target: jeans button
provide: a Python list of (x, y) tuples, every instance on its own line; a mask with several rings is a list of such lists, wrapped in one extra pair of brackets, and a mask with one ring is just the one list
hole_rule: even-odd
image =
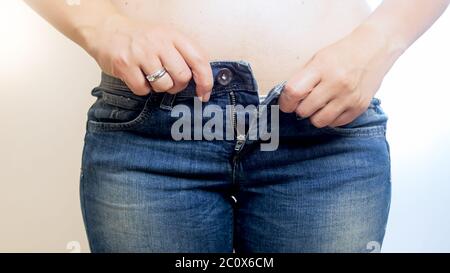
[(233, 78), (233, 74), (231, 70), (227, 68), (222, 68), (218, 73), (217, 77), (217, 81), (222, 85), (225, 86), (229, 84), (232, 80)]

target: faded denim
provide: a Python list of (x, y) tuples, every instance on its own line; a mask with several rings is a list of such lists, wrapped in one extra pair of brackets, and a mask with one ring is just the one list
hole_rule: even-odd
[[(385, 136), (387, 119), (378, 99), (374, 99), (367, 111), (350, 124), (342, 127), (317, 129), (306, 119), (300, 119), (294, 114), (280, 113), (280, 144), (276, 151), (262, 152), (258, 141), (217, 140), (211, 141), (174, 141), (171, 136), (171, 126), (177, 118), (171, 116), (171, 109), (178, 104), (193, 106), (196, 85), (192, 80), (188, 87), (176, 96), (152, 93), (144, 97), (136, 96), (119, 80), (103, 74), (101, 84), (91, 92), (98, 99), (89, 110), (83, 157), (80, 189), (82, 210), (90, 246), (93, 252), (230, 252), (245, 253), (268, 252), (368, 252), (382, 244), (389, 212), (391, 191), (389, 147)], [(224, 67), (232, 70), (233, 78), (227, 86), (215, 82), (210, 102), (224, 108), (232, 103), (246, 105), (275, 104), (284, 84), (277, 85), (264, 101), (259, 99), (258, 88), (250, 64), (244, 61), (211, 62), (215, 77)]]

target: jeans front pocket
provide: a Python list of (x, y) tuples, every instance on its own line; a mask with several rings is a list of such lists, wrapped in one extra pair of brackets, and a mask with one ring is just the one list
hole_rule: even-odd
[(130, 92), (114, 90), (107, 90), (103, 88), (97, 87), (91, 92), (93, 96), (97, 97), (96, 102), (91, 107), (88, 112), (88, 122), (87, 126), (89, 131), (104, 131), (127, 130), (132, 130), (145, 121), (150, 117), (150, 110), (149, 103), (151, 96), (139, 97)]
[(373, 98), (368, 109), (362, 114), (349, 124), (343, 126), (337, 127), (327, 127), (322, 129), (324, 133), (344, 136), (355, 137), (364, 137), (381, 136), (385, 136), (386, 130), (386, 126), (388, 118), (382, 109), (380, 105), (381, 103), (379, 99)]

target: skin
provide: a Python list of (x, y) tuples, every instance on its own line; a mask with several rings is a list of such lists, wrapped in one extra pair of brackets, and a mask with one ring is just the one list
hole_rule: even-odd
[(259, 94), (267, 94), (273, 86), (291, 77), (300, 67), (304, 66), (317, 51), (333, 43), (347, 35), (370, 15), (371, 10), (365, 0), (347, 0), (343, 1), (329, 0), (285, 0), (281, 1), (267, 0), (232, 0), (228, 1), (214, 0), (110, 0), (120, 12), (129, 18), (137, 19), (149, 25), (164, 25), (172, 27), (183, 33), (204, 47), (210, 60), (245, 60), (251, 63), (253, 74), (257, 81)]
[[(212, 71), (205, 50), (188, 37), (175, 29), (164, 25), (153, 25), (121, 15), (109, 0), (84, 1), (78, 6), (69, 6), (65, 1), (45, 0), (26, 0), (28, 4), (64, 34), (85, 49), (97, 62), (104, 72), (115, 77), (122, 79), (135, 94), (143, 96), (148, 94), (151, 90), (158, 92), (177, 93), (185, 88), (192, 77), (195, 81), (197, 95), (204, 101), (208, 101), (213, 86)], [(157, 81), (150, 84), (144, 76), (159, 70), (163, 66), (170, 72)]]
[[(345, 5), (340, 2), (323, 0), (307, 1), (284, 0), (284, 7), (273, 1), (257, 2), (248, 0), (239, 6), (225, 4), (229, 2), (192, 0), (188, 6), (176, 1), (108, 0), (84, 1), (78, 7), (68, 6), (65, 1), (49, 0), (26, 0), (27, 3), (59, 30), (86, 50), (97, 62), (103, 71), (124, 81), (134, 93), (146, 96), (150, 91), (176, 93), (184, 89), (192, 77), (196, 83), (198, 96), (204, 101), (208, 101), (213, 84), (212, 74), (209, 63), (210, 59), (245, 59), (251, 62), (265, 89), (289, 75), (286, 87), (280, 98), (280, 110), (290, 113), (294, 112), (305, 118), (309, 118), (316, 127), (341, 126), (349, 123), (365, 111), (378, 89), (384, 77), (401, 54), (439, 18), (449, 4), (450, 0), (385, 0), (378, 9), (369, 15), (357, 0), (347, 0)], [(170, 72), (163, 78), (150, 85), (144, 76), (159, 70), (163, 65)], [(270, 32), (270, 36), (265, 41), (261, 30)], [(220, 16), (224, 9), (233, 16)], [(282, 22), (275, 16), (278, 12), (284, 17)], [(213, 25), (215, 21), (221, 22), (221, 26)], [(212, 20), (211, 16), (220, 20)]]
[(319, 128), (328, 126), (335, 127), (345, 125), (351, 122), (368, 109), (371, 100), (381, 85), (383, 78), (398, 58), (420, 35), (424, 33), (443, 12), (448, 5), (450, 1), (446, 0), (429, 1), (425, 0), (386, 0), (372, 15), (349, 35), (316, 53), (306, 65), (300, 68), (288, 82), (280, 100), (280, 109), (285, 112), (295, 112), (303, 118), (310, 118), (312, 123)]

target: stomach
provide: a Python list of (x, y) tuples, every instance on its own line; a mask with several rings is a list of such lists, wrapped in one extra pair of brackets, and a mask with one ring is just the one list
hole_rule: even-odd
[(202, 0), (111, 0), (121, 12), (128, 16), (146, 21), (150, 24), (168, 24), (178, 29), (201, 45), (212, 61), (227, 60), (244, 60), (250, 63), (259, 87), (260, 94), (264, 95), (275, 85), (288, 79), (314, 55), (320, 49), (341, 39), (367, 18), (371, 11), (365, 0), (348, 0), (344, 1), (328, 0), (284, 0), (280, 1), (270, 0), (244, 0), (238, 1)]

